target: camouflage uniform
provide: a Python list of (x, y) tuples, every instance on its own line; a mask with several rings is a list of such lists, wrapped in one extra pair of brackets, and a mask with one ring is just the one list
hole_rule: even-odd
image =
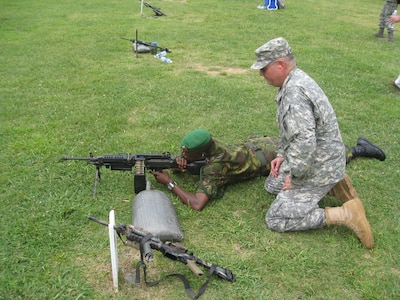
[[(339, 129), (335, 113), (327, 97), (314, 80), (296, 66), (289, 74), (279, 91), (276, 98), (278, 108), (276, 117), (280, 132), (280, 136), (277, 155), (286, 158), (280, 168), (280, 173), (278, 177), (269, 176), (265, 183), (265, 187), (268, 192), (278, 195), (266, 214), (266, 221), (269, 228), (280, 232), (289, 231), (305, 230), (322, 227), (325, 220), (325, 214), (324, 209), (319, 208), (318, 203), (338, 181), (344, 177), (346, 161), (345, 149)], [(281, 191), (286, 174), (291, 176), (292, 190)]]
[(386, 1), (383, 7), (382, 8), (380, 15), (379, 22), (378, 24), (379, 28), (387, 28), (388, 33), (390, 33), (394, 31), (395, 30), (388, 26), (390, 25), (389, 21), (389, 17), (393, 14), (394, 10), (397, 10), (398, 2), (400, 1), (396, 0), (386, 0)]
[(212, 147), (209, 163), (201, 169), (200, 180), (196, 192), (205, 193), (211, 199), (217, 199), (223, 197), (225, 186), (260, 176), (265, 176), (269, 174), (271, 161), (276, 157), (276, 153), (278, 138), (262, 137), (250, 137), (248, 141), (253, 145), (260, 150), (265, 158), (265, 161), (263, 165), (253, 148), (245, 143), (232, 145), (224, 143), (213, 138), (214, 143)]
[[(276, 156), (278, 145), (278, 137), (250, 136), (247, 141), (252, 143), (261, 150), (266, 160), (266, 164), (262, 165), (255, 152), (246, 143), (230, 145), (213, 138), (214, 144), (208, 164), (201, 169), (200, 179), (195, 192), (204, 193), (211, 199), (218, 199), (223, 197), (225, 186), (261, 176), (267, 176), (270, 171), (270, 163)], [(346, 146), (346, 152), (350, 162), (352, 156), (351, 147)]]

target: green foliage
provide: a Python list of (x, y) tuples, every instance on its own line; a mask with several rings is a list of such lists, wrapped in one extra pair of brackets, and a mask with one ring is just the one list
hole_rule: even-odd
[[(359, 158), (348, 166), (348, 171), (364, 204), (375, 235), (375, 249), (367, 251), (349, 230), (339, 226), (314, 231), (280, 234), (265, 229), (264, 216), (274, 198), (263, 190), (263, 177), (229, 187), (223, 199), (211, 203), (201, 212), (192, 211), (171, 195), (185, 236), (184, 244), (200, 258), (233, 269), (237, 283), (211, 280), (204, 299), (400, 299), (400, 209), (398, 201), (400, 166), (400, 94), (388, 82), (399, 74), (397, 51), (400, 38), (395, 32), (395, 43), (390, 43), (373, 37), (383, 1), (329, 1), (285, 1), (287, 9), (277, 11), (263, 11), (256, 8), (262, 2), (230, 0), (150, 1), (168, 16), (152, 19), (153, 12), (145, 7), (141, 17), (139, 1), (94, 0), (90, 1), (3, 0), (0, 5), (0, 35), (2, 43), (0, 54), (0, 159), (2, 163), (0, 178), (1, 237), (0, 252), (1, 266), (0, 299), (187, 299), (182, 284), (176, 280), (170, 279), (155, 287), (131, 286), (122, 279), (126, 273), (132, 272), (139, 255), (137, 250), (119, 245), (120, 270), (120, 291), (116, 294), (112, 291), (107, 232), (105, 228), (87, 220), (88, 213), (107, 220), (109, 210), (114, 209), (118, 222), (131, 223), (133, 191), (131, 174), (104, 170), (96, 199), (91, 196), (95, 169), (82, 163), (58, 161), (61, 156), (87, 156), (90, 151), (97, 155), (127, 151), (135, 153), (177, 153), (180, 140), (185, 133), (199, 127), (207, 128), (216, 136), (228, 142), (240, 142), (252, 134), (277, 135), (274, 98), (277, 89), (268, 86), (258, 73), (249, 69), (255, 58), (254, 50), (269, 39), (284, 35), (293, 47), (299, 66), (316, 79), (328, 96), (337, 113), (344, 141), (352, 146), (361, 134), (381, 146), (387, 154), (386, 162)], [(157, 254), (155, 261), (148, 266), (150, 281), (161, 275), (176, 272), (185, 274), (197, 290), (205, 278), (195, 278), (188, 269)], [(152, 42), (171, 49), (172, 64), (166, 64), (148, 54), (140, 54), (136, 59), (131, 43), (119, 37), (135, 38), (137, 28), (140, 40)], [(176, 176), (175, 181), (192, 191), (197, 179), (190, 176)], [(149, 177), (154, 188), (169, 192)], [(332, 199), (323, 200), (331, 206)]]

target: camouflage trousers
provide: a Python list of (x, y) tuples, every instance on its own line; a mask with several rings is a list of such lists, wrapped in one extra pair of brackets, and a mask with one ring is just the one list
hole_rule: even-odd
[(299, 231), (320, 228), (323, 226), (326, 218), (324, 209), (320, 208), (318, 204), (321, 199), (331, 190), (335, 183), (319, 187), (306, 186), (302, 188), (282, 191), (285, 175), (281, 172), (278, 177), (268, 176), (265, 182), (265, 189), (270, 193), (278, 195), (271, 205), (266, 215), (265, 220), (269, 229), (280, 232), (291, 231)]
[(395, 31), (389, 27), (390, 23), (389, 22), (389, 18), (392, 14), (394, 10), (396, 10), (398, 5), (397, 2), (398, 1), (386, 1), (386, 2), (382, 8), (380, 15), (379, 22), (378, 24), (379, 28), (387, 28), (389, 33)]

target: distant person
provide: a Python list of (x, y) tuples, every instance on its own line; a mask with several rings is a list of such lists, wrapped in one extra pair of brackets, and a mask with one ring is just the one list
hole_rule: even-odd
[[(391, 80), (391, 84), (398, 90), (400, 90), (400, 73), (396, 80)], [(400, 16), (396, 15), (394, 16), (390, 16), (390, 20), (389, 18), (390, 23), (392, 23), (392, 24), (400, 22)]]
[(281, 9), (285, 9), (286, 5), (285, 6), (284, 0), (265, 0), (263, 5), (260, 5), (256, 7), (259, 9), (265, 9), (270, 10)]
[[(354, 232), (366, 248), (371, 249), (374, 244), (373, 234), (365, 213), (365, 209), (354, 188), (349, 177), (345, 172), (346, 160), (345, 150), (335, 112), (324, 92), (310, 76), (296, 66), (296, 60), (291, 48), (286, 39), (279, 37), (269, 41), (255, 50), (257, 59), (250, 68), (256, 69), (269, 85), (279, 88), (275, 99), (277, 107), (276, 119), (280, 133), (279, 138), (277, 156), (271, 163), (271, 171), (265, 182), (265, 188), (269, 193), (277, 195), (266, 214), (265, 220), (269, 229), (280, 232), (313, 230), (328, 225), (346, 226)], [(338, 198), (344, 204), (340, 206), (320, 208), (318, 203), (328, 193)]]
[(380, 15), (379, 22), (378, 24), (379, 28), (378, 32), (374, 33), (374, 36), (380, 38), (384, 38), (384, 31), (385, 27), (387, 29), (388, 37), (388, 41), (393, 42), (394, 40), (394, 28), (390, 26), (391, 22), (389, 20), (395, 10), (397, 10), (398, 5), (400, 2), (400, 0), (386, 0), (385, 3), (382, 8)]

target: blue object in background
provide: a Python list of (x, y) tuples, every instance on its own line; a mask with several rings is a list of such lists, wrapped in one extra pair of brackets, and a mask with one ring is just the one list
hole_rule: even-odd
[(268, 10), (277, 10), (278, 8), (278, 0), (265, 0), (265, 8)]

